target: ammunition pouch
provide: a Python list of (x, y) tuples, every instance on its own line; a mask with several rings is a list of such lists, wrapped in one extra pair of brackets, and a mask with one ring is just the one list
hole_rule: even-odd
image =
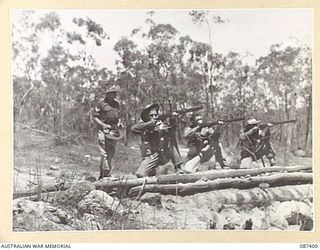
[(201, 148), (196, 146), (197, 145), (190, 145), (189, 148), (187, 155), (187, 157), (191, 159), (192, 158), (194, 157), (200, 152)]
[(261, 142), (263, 143), (256, 149), (255, 154), (258, 160), (259, 159), (263, 157), (261, 156), (266, 156), (267, 158), (271, 158), (275, 157), (275, 155), (274, 151), (271, 146), (270, 143)]
[(121, 140), (121, 138), (122, 140), (124, 136), (124, 132), (123, 131), (111, 130), (110, 132), (106, 133), (105, 134), (106, 139), (117, 141)]
[(164, 136), (160, 138), (159, 145), (159, 154), (161, 162), (164, 164), (168, 162), (170, 157), (169, 150), (169, 138)]
[(243, 142), (242, 144), (241, 159), (251, 156), (253, 160), (258, 160), (265, 156), (269, 159), (269, 158), (273, 158), (275, 157), (275, 153), (269, 141), (263, 140), (257, 140), (257, 146), (256, 144), (255, 148), (249, 147), (247, 145), (243, 145)]
[(199, 154), (201, 158), (201, 162), (203, 162), (201, 163), (209, 161), (210, 159), (214, 154), (214, 150), (212, 146), (210, 145), (208, 145), (202, 149)]
[(139, 145), (141, 156), (143, 158), (144, 158), (151, 155), (152, 153), (151, 146), (150, 142), (140, 142)]

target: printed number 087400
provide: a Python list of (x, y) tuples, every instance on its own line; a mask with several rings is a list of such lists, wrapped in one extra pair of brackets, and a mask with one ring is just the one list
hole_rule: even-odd
[(318, 244), (300, 244), (300, 248), (307, 249), (313, 249), (318, 248)]

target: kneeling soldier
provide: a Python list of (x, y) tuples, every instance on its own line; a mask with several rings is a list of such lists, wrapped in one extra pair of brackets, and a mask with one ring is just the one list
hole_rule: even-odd
[(184, 136), (187, 140), (187, 143), (189, 150), (187, 154), (187, 161), (182, 170), (186, 172), (192, 173), (197, 171), (201, 164), (208, 161), (215, 155), (215, 160), (220, 163), (221, 168), (225, 168), (224, 160), (222, 156), (222, 148), (219, 140), (221, 133), (221, 125), (225, 124), (221, 121), (218, 121), (218, 125), (215, 129), (212, 127), (206, 127), (200, 126), (203, 124), (203, 120), (201, 116), (192, 116), (190, 119), (190, 127), (185, 128)]
[(266, 156), (269, 160), (271, 166), (275, 165), (276, 161), (275, 160), (275, 153), (270, 142), (270, 128), (274, 125), (271, 123), (269, 123), (263, 128), (260, 127), (260, 120), (256, 120), (255, 118), (247, 119), (247, 123), (243, 130), (240, 133), (241, 159), (240, 168), (252, 168), (252, 162), (256, 161), (261, 159), (264, 165), (263, 156)]
[(171, 159), (177, 170), (182, 163), (182, 161), (177, 146), (174, 142), (176, 138), (171, 138), (173, 135), (172, 130), (175, 128), (169, 125), (169, 126), (158, 119), (159, 115), (159, 104), (153, 104), (148, 106), (141, 112), (141, 123), (133, 125), (131, 129), (133, 133), (141, 135), (142, 139), (140, 146), (142, 161), (136, 173), (137, 177), (154, 176), (156, 173), (156, 168), (160, 165), (165, 164)]

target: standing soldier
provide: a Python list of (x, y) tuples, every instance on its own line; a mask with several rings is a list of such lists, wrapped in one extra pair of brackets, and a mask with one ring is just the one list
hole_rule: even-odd
[(268, 123), (263, 129), (259, 126), (261, 121), (254, 118), (247, 119), (247, 123), (244, 128), (240, 133), (241, 158), (240, 168), (252, 168), (252, 162), (261, 159), (264, 165), (263, 156), (266, 156), (269, 160), (271, 166), (275, 165), (276, 161), (275, 160), (275, 153), (271, 145), (270, 140), (270, 129), (273, 125), (272, 123)]
[[(141, 135), (142, 139), (140, 146), (142, 161), (136, 173), (137, 177), (154, 176), (156, 173), (156, 168), (160, 165), (165, 164), (171, 159), (177, 170), (182, 163), (182, 162), (177, 146), (172, 142), (176, 141), (170, 136), (173, 136), (172, 129), (175, 129), (170, 124), (168, 125), (159, 120), (159, 104), (153, 104), (148, 106), (141, 112), (141, 122), (132, 126), (132, 131), (133, 133)], [(174, 112), (172, 115), (175, 116)]]
[(187, 161), (182, 169), (186, 172), (192, 173), (197, 171), (201, 164), (202, 163), (209, 161), (214, 154), (216, 160), (220, 165), (223, 169), (225, 166), (224, 160), (222, 154), (222, 149), (221, 144), (219, 140), (221, 133), (221, 125), (224, 125), (223, 121), (218, 121), (218, 126), (215, 127), (215, 129), (212, 127), (202, 127), (203, 121), (202, 117), (197, 115), (193, 115), (190, 119), (190, 127), (185, 128), (184, 136), (187, 140), (187, 143), (189, 150), (187, 154)]
[(119, 136), (118, 124), (120, 116), (119, 102), (115, 100), (117, 93), (120, 89), (119, 86), (113, 85), (106, 90), (105, 94), (105, 98), (95, 107), (95, 111), (93, 115), (95, 121), (98, 127), (98, 140), (99, 148), (101, 155), (100, 170), (100, 174), (99, 179), (105, 177), (109, 177), (112, 169), (112, 159), (115, 154), (115, 149), (117, 141), (114, 137)]

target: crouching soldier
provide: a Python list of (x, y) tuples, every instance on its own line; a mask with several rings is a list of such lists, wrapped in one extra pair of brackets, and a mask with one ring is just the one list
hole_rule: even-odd
[(185, 129), (184, 136), (187, 140), (187, 145), (189, 149), (187, 155), (187, 160), (186, 164), (182, 168), (182, 170), (188, 173), (192, 173), (197, 171), (201, 164), (210, 160), (214, 155), (217, 163), (218, 162), (222, 168), (226, 167), (224, 161), (222, 154), (222, 148), (219, 140), (221, 133), (221, 127), (224, 123), (222, 121), (218, 121), (218, 124), (215, 128), (211, 127), (202, 126), (203, 120), (201, 116), (192, 116), (190, 119), (190, 126)]
[(247, 120), (247, 122), (244, 128), (240, 133), (241, 158), (240, 168), (252, 168), (252, 162), (255, 161), (261, 160), (264, 166), (263, 156), (267, 157), (269, 161), (271, 166), (275, 165), (276, 161), (275, 160), (275, 152), (270, 142), (270, 129), (273, 125), (272, 123), (268, 123), (266, 126), (262, 127), (260, 125), (261, 121), (253, 118)]
[(148, 106), (141, 112), (141, 122), (137, 124), (133, 125), (131, 129), (133, 133), (141, 135), (142, 140), (140, 144), (140, 148), (142, 159), (142, 161), (136, 173), (138, 178), (148, 176), (154, 176), (156, 173), (156, 168), (161, 165), (165, 164), (171, 159), (176, 169), (178, 169), (182, 163), (181, 157), (177, 146), (175, 142), (175, 138), (172, 138), (173, 134), (172, 131), (174, 127), (159, 120), (159, 104), (153, 104)]

